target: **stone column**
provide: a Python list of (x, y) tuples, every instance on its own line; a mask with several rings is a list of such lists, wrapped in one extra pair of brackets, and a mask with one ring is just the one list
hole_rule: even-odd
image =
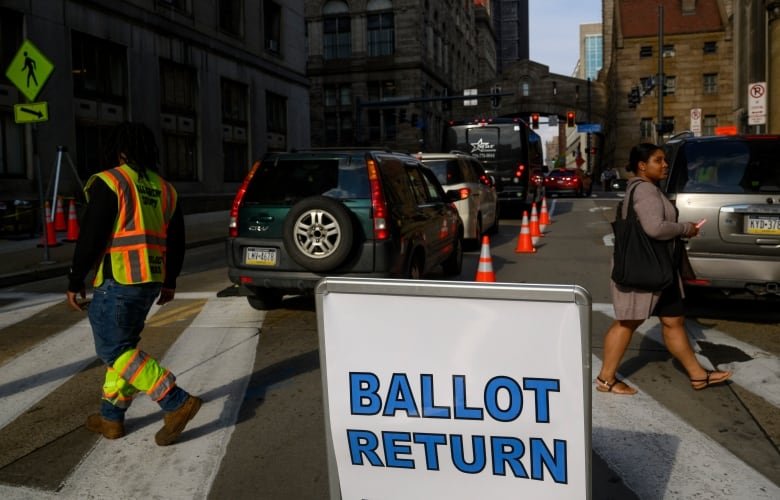
[(768, 15), (767, 40), (768, 38), (768, 66), (767, 70), (768, 78), (767, 82), (768, 86), (768, 125), (767, 129), (769, 133), (780, 134), (780, 0), (764, 0)]

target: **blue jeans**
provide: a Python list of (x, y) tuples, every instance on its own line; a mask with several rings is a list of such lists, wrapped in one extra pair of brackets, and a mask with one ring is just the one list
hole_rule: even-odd
[[(94, 290), (93, 297), (88, 309), (88, 316), (92, 329), (97, 356), (108, 366), (112, 366), (118, 357), (127, 350), (135, 349), (140, 340), (140, 334), (143, 329), (146, 317), (161, 289), (161, 283), (151, 283), (135, 285), (123, 285), (108, 278)], [(180, 387), (176, 386), (158, 402), (163, 411), (172, 411), (178, 409), (190, 395)], [(101, 401), (101, 415), (110, 420), (123, 420), (126, 409), (117, 407), (105, 400)]]

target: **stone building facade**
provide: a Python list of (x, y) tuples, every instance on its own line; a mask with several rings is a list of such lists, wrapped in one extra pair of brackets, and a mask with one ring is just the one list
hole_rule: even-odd
[(313, 146), (337, 146), (370, 145), (410, 151), (426, 150), (433, 151), (439, 149), (442, 129), (451, 115), (452, 104), (435, 99), (449, 95), (458, 95), (478, 82), (494, 78), (496, 71), (495, 37), (490, 19), (489, 2), (470, 0), (305, 0), (305, 14), (308, 37), (308, 60), (307, 71), (311, 84), (311, 142)]
[[(695, 127), (697, 117), (701, 135), (714, 135), (719, 127), (737, 125), (740, 119), (736, 111), (735, 56), (733, 29), (732, 2), (728, 0), (665, 0), (658, 2), (646, 2), (635, 0), (605, 0), (604, 5), (604, 80), (611, 93), (607, 111), (609, 133), (607, 138), (605, 155), (619, 168), (626, 165), (630, 148), (638, 142), (662, 142), (672, 135)], [(663, 46), (659, 46), (659, 5), (663, 7)], [(641, 102), (630, 104), (627, 97), (634, 87), (639, 89)], [(662, 62), (665, 87), (663, 94), (658, 84), (659, 58)], [(659, 135), (657, 124), (666, 125), (665, 131)]]
[(36, 100), (48, 103), (49, 121), (28, 125), (14, 123), (14, 106), (26, 100), (5, 77), (0, 84), (0, 199), (39, 199), (38, 178), (44, 191), (50, 191), (59, 146), (64, 146), (78, 173), (77, 177), (63, 157), (58, 193), (68, 196), (80, 196), (79, 182), (105, 166), (99, 155), (111, 127), (124, 120), (142, 121), (153, 130), (161, 150), (161, 171), (177, 186), (185, 212), (227, 208), (251, 163), (269, 150), (308, 147), (310, 138), (308, 81), (305, 75), (306, 63), (303, 0), (132, 0), (105, 2), (81, 0), (54, 0), (48, 1), (4, 0), (0, 9), (0, 63), (4, 73), (25, 38), (31, 41), (55, 68)]

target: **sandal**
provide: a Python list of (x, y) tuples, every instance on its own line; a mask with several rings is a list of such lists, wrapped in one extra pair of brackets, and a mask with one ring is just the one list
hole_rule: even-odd
[[(597, 389), (600, 392), (610, 392), (621, 395), (633, 395), (637, 393), (637, 390), (616, 377), (610, 382), (603, 380), (599, 377), (596, 377)], [(621, 384), (624, 388), (619, 387)]]
[[(694, 390), (701, 390), (706, 388), (712, 385), (723, 383), (727, 381), (733, 373), (729, 371), (725, 372), (718, 371), (706, 370), (706, 379), (690, 379), (691, 385)], [(715, 374), (725, 374), (719, 378), (713, 378), (712, 375)]]

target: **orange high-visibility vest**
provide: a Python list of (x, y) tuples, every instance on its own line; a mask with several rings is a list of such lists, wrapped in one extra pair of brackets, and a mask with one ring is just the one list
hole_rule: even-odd
[[(148, 171), (143, 178), (130, 166), (124, 164), (112, 169), (95, 174), (87, 182), (85, 192), (99, 178), (118, 196), (118, 214), (111, 239), (106, 249), (110, 256), (113, 279), (121, 284), (136, 284), (154, 282), (163, 282), (165, 277), (165, 260), (167, 228), (175, 210), (177, 201), (177, 194), (172, 185), (163, 179), (156, 172)], [(93, 285), (98, 287), (103, 281), (103, 259), (101, 258)]]

